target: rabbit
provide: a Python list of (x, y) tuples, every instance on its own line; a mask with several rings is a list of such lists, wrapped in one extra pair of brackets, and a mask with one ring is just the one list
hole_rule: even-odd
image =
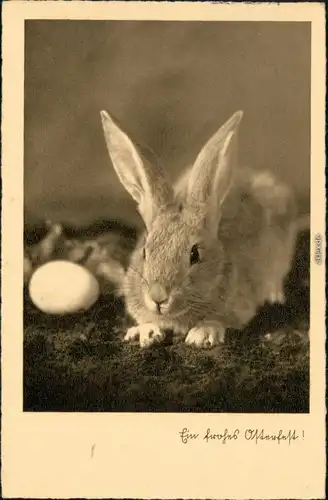
[(184, 337), (186, 343), (200, 348), (209, 348), (224, 342), (227, 328), (240, 329), (246, 326), (265, 302), (284, 302), (284, 280), (291, 268), (296, 236), (296, 203), (291, 189), (277, 180), (271, 172), (254, 170), (237, 166), (237, 132), (244, 112), (238, 111), (214, 134), (201, 150), (192, 166), (187, 169), (173, 186), (158, 161), (151, 163), (142, 155), (140, 150), (106, 111), (101, 111), (101, 119), (109, 156), (120, 181), (136, 202), (146, 229), (141, 236), (133, 253), (123, 283), (123, 290), (127, 311), (137, 324), (126, 331), (125, 341), (139, 341), (140, 347), (148, 347), (155, 343), (163, 341), (167, 330)]

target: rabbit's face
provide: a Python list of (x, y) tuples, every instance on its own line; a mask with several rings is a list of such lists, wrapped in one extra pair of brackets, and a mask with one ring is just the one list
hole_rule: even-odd
[(184, 314), (207, 301), (211, 293), (213, 280), (217, 285), (220, 255), (222, 249), (218, 241), (212, 241), (202, 221), (193, 213), (180, 207), (174, 207), (170, 210), (158, 215), (145, 239), (144, 245), (140, 249), (140, 258), (142, 262), (142, 295), (145, 306), (155, 314), (175, 317)]

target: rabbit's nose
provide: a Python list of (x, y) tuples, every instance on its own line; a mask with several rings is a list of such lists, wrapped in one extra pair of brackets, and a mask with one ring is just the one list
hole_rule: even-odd
[(168, 298), (168, 294), (164, 287), (156, 283), (150, 287), (149, 294), (151, 299), (159, 306), (164, 303), (167, 302)]

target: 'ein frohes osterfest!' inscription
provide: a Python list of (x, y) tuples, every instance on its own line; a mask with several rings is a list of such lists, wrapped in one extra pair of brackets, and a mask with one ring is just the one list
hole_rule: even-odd
[(226, 429), (220, 432), (213, 431), (209, 428), (203, 433), (196, 433), (192, 432), (187, 428), (183, 428), (179, 433), (179, 438), (184, 445), (194, 441), (202, 441), (205, 443), (214, 442), (218, 442), (224, 445), (230, 442), (234, 442), (240, 440), (251, 443), (258, 444), (265, 442), (271, 442), (279, 445), (283, 443), (290, 445), (297, 441), (304, 440), (304, 431), (299, 432), (290, 429), (285, 431), (281, 430), (281, 429), (273, 433), (269, 433), (262, 429), (253, 429), (249, 428), (244, 430), (236, 429), (230, 430)]

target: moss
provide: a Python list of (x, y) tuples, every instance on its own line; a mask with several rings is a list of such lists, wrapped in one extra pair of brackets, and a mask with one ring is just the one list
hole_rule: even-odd
[[(197, 350), (184, 344), (181, 339), (170, 339), (166, 344), (143, 350), (135, 346), (125, 345), (121, 340), (126, 321), (123, 303), (111, 295), (105, 296), (86, 314), (60, 318), (45, 315), (34, 309), (27, 296), (25, 297), (24, 380), (24, 411), (41, 411), (194, 412), (309, 412), (309, 344), (308, 339), (309, 315), (308, 264), (307, 257), (308, 234), (304, 234), (300, 242), (303, 258), (291, 275), (287, 284), (289, 292), (287, 306), (265, 307), (244, 332), (228, 332), (226, 345), (207, 351)], [(264, 337), (270, 331), (271, 338)]]

